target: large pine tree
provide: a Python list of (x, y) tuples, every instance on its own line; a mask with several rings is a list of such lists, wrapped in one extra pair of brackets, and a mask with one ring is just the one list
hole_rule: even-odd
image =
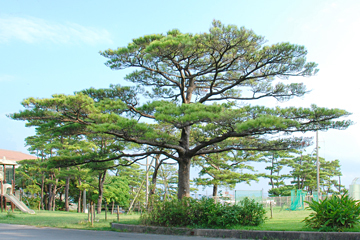
[[(178, 162), (178, 198), (190, 195), (190, 167), (193, 158), (201, 155), (234, 150), (263, 150), (288, 148), (302, 141), (288, 136), (268, 144), (269, 137), (276, 134), (333, 129), (343, 129), (351, 125), (350, 121), (333, 120), (350, 114), (344, 110), (320, 108), (314, 105), (309, 108), (271, 108), (246, 104), (246, 102), (271, 97), (284, 101), (296, 96), (301, 97), (307, 92), (304, 83), (285, 83), (289, 77), (301, 76), (306, 77), (314, 75), (317, 71), (315, 63), (306, 61), (307, 52), (305, 47), (288, 43), (266, 45), (264, 38), (249, 30), (231, 25), (226, 26), (215, 20), (208, 32), (197, 34), (189, 34), (174, 30), (164, 34), (147, 35), (133, 40), (128, 46), (101, 52), (103, 56), (109, 59), (106, 65), (115, 70), (130, 68), (135, 70), (124, 78), (137, 86), (129, 87), (112, 86), (108, 89), (90, 89), (71, 96), (55, 95), (50, 99), (26, 99), (23, 104), (28, 110), (12, 115), (12, 118), (33, 121), (56, 121), (83, 127), (82, 133), (102, 133), (109, 134), (122, 141), (131, 142), (139, 146), (138, 151), (124, 151), (121, 157), (139, 157), (151, 154), (162, 154)], [(230, 139), (229, 144), (219, 149), (213, 146)], [(151, 98), (149, 102), (143, 103), (143, 97)]]

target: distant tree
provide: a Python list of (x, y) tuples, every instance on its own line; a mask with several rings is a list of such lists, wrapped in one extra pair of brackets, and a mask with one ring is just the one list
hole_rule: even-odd
[(142, 185), (145, 179), (145, 175), (146, 175), (145, 169), (141, 168), (138, 164), (133, 164), (129, 166), (119, 166), (117, 167), (115, 176), (118, 176), (127, 179), (128, 183), (129, 191), (129, 198), (130, 202), (134, 201), (134, 203), (138, 205), (137, 206), (146, 204), (145, 203), (145, 191), (144, 184)]
[(289, 151), (276, 151), (264, 152), (263, 155), (262, 160), (270, 164), (264, 169), (270, 171), (261, 175), (261, 176), (269, 179), (269, 184), (272, 188), (267, 192), (272, 196), (290, 196), (291, 190), (295, 188), (291, 185), (286, 184), (286, 180), (291, 178), (291, 175), (282, 173), (281, 172), (289, 163), (290, 160), (296, 156), (292, 155), (296, 152), (293, 150)]
[[(293, 179), (291, 182), (296, 189), (302, 189), (306, 191), (310, 194), (312, 194), (314, 189), (316, 192), (317, 186), (317, 178), (316, 157), (311, 154), (303, 155), (301, 155), (293, 159), (289, 162), (288, 166), (292, 168), (290, 174)], [(320, 179), (320, 189), (325, 193), (332, 193), (339, 188), (339, 182), (335, 178), (342, 175), (340, 169), (339, 160), (327, 161), (323, 158), (319, 156), (320, 168), (320, 173), (319, 171)]]
[(178, 180), (177, 172), (177, 168), (174, 166), (170, 164), (162, 164), (160, 168), (159, 175), (158, 183), (162, 185), (162, 188), (158, 189), (160, 190), (159, 195), (163, 195), (163, 199), (171, 199), (175, 197), (176, 197)]
[(114, 205), (115, 203), (123, 207), (127, 208), (129, 205), (129, 199), (130, 195), (129, 190), (128, 181), (125, 177), (113, 176), (108, 176), (108, 177), (104, 185), (104, 198), (107, 203), (112, 203), (112, 214), (114, 211)]
[(253, 152), (241, 151), (237, 151), (233, 150), (235, 151), (217, 153), (200, 156), (193, 162), (197, 165), (201, 167), (199, 174), (199, 177), (194, 179), (194, 180), (197, 185), (208, 186), (213, 186), (213, 197), (217, 197), (218, 189), (219, 186), (225, 186), (229, 188), (234, 188), (237, 183), (244, 182), (250, 184), (250, 181), (255, 180), (257, 182), (258, 178), (256, 174), (250, 173), (255, 171), (253, 166), (248, 164), (253, 161), (257, 161), (256, 154)]

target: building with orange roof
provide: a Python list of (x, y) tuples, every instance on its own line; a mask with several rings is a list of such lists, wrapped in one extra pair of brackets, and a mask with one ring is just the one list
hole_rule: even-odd
[(37, 157), (31, 155), (16, 151), (0, 149), (0, 180), (4, 183), (9, 183), (12, 181), (10, 180), (15, 180), (15, 168), (17, 167), (17, 163), (22, 160), (29, 159), (37, 159)]
[(0, 203), (2, 213), (4, 209), (7, 210), (7, 201), (11, 201), (11, 208), (13, 211), (16, 205), (21, 211), (33, 214), (36, 213), (30, 209), (15, 196), (15, 169), (18, 165), (17, 162), (27, 159), (37, 159), (36, 157), (31, 155), (16, 151), (0, 149)]
[(37, 157), (17, 151), (8, 150), (0, 149), (0, 159), (4, 159), (4, 156), (6, 160), (14, 161), (16, 162), (27, 159), (37, 159)]

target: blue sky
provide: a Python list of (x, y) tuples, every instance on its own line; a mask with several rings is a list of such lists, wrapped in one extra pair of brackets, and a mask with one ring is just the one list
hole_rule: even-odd
[[(265, 104), (271, 106), (302, 106), (307, 107), (314, 103), (322, 107), (341, 108), (353, 113), (351, 118), (355, 123), (360, 121), (360, 89), (358, 69), (360, 50), (359, 44), (360, 32), (360, 0), (316, 0), (272, 0), (234, 0), (162, 1), (158, 0), (152, 1), (141, 0), (135, 1), (32, 1), (0, 0), (0, 148), (25, 152), (24, 138), (34, 134), (34, 130), (25, 127), (24, 123), (11, 120), (5, 116), (23, 109), (19, 102), (28, 97), (44, 98), (56, 93), (71, 94), (76, 91), (91, 87), (103, 88), (116, 83), (127, 84), (122, 80), (126, 72), (109, 70), (103, 63), (107, 60), (99, 55), (99, 51), (125, 46), (134, 38), (153, 33), (164, 33), (171, 29), (176, 28), (183, 32), (199, 33), (207, 31), (213, 19), (219, 20), (226, 24), (233, 24), (246, 27), (265, 37), (269, 43), (288, 42), (304, 45), (308, 50), (308, 60), (318, 62), (320, 71), (317, 76), (293, 80), (305, 83), (312, 91), (303, 98), (280, 104), (274, 100), (267, 100)], [(320, 132), (320, 156), (329, 160), (340, 159), (344, 175), (341, 181), (348, 187), (354, 177), (360, 177), (360, 160), (358, 156), (360, 127), (356, 124), (345, 131), (336, 131)], [(250, 187), (241, 184), (238, 189), (267, 189), (266, 180)]]

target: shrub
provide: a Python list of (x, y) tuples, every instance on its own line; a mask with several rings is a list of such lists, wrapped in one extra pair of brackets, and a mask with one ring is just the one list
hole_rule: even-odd
[(240, 205), (234, 205), (215, 203), (213, 199), (203, 198), (201, 200), (197, 200), (189, 198), (183, 198), (181, 201), (176, 199), (162, 202), (160, 201), (152, 203), (152, 209), (141, 216), (142, 223), (148, 225), (167, 226), (188, 227), (227, 228), (236, 225), (247, 225), (256, 226), (264, 222), (265, 218), (265, 211), (262, 204), (257, 203), (253, 200), (245, 199), (238, 204)]
[(308, 209), (315, 211), (303, 220), (307, 226), (322, 231), (342, 231), (347, 228), (351, 228), (360, 221), (360, 207), (359, 202), (351, 198), (348, 195), (344, 194), (340, 196), (333, 195), (331, 198), (326, 198), (317, 202), (313, 200), (312, 202), (307, 202), (309, 205)]
[(240, 225), (247, 226), (257, 226), (264, 222), (265, 220), (265, 216), (266, 212), (262, 204), (259, 203), (254, 200), (255, 199), (251, 200), (247, 197), (243, 199), (245, 200), (240, 201), (238, 205), (242, 207), (242, 212), (240, 221)]
[(40, 197), (29, 197), (23, 196), (22, 201), (31, 209), (38, 209), (40, 202)]

